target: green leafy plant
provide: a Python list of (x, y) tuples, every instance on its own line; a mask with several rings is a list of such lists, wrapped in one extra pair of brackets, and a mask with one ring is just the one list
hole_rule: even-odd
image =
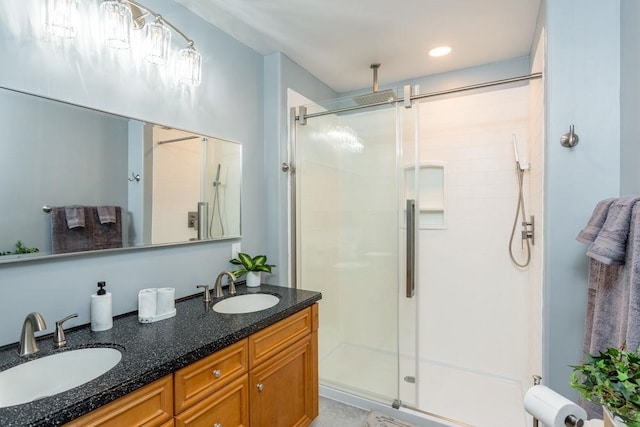
[(243, 266), (232, 272), (238, 278), (247, 273), (248, 272), (264, 272), (271, 273), (271, 269), (277, 265), (273, 265), (267, 264), (267, 257), (264, 255), (259, 255), (252, 257), (245, 253), (238, 253), (238, 257), (229, 261), (233, 265)]
[(586, 354), (587, 359), (584, 364), (572, 367), (574, 371), (571, 375), (570, 385), (578, 391), (584, 399), (599, 404), (621, 419), (630, 427), (640, 427), (640, 349), (636, 352), (629, 352), (622, 349), (610, 348), (596, 356)]
[(16, 250), (13, 252), (10, 251), (0, 252), (0, 256), (5, 255), (24, 254), (40, 252), (38, 248), (29, 248), (25, 246), (24, 245), (22, 241), (18, 240), (15, 245)]

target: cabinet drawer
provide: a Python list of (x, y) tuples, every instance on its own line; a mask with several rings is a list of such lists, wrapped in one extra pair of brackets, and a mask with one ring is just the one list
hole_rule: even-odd
[(256, 333), (249, 337), (249, 367), (251, 369), (275, 355), (312, 331), (316, 323), (312, 311), (312, 307), (317, 314), (317, 307), (314, 305), (290, 316)]
[(173, 410), (173, 390), (172, 375), (168, 375), (121, 398), (103, 406), (65, 425), (76, 427), (83, 426), (118, 427), (127, 426), (164, 427), (167, 422), (172, 422)]
[(248, 375), (246, 374), (237, 379), (183, 412), (175, 417), (175, 427), (198, 427), (202, 426), (210, 427), (214, 426), (227, 427), (245, 427), (249, 425), (248, 393)]
[(174, 381), (175, 385), (175, 413), (179, 413), (205, 397), (229, 383), (241, 375), (247, 372), (247, 339), (244, 339), (180, 370), (175, 373)]

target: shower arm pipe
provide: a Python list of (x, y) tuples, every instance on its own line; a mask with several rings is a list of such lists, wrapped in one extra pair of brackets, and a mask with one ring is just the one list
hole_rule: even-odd
[(121, 0), (122, 2), (133, 6), (145, 13), (140, 17), (144, 17), (144, 15), (151, 15), (155, 19), (160, 21), (172, 29), (176, 33), (186, 41), (189, 47), (193, 47), (194, 43), (192, 39), (188, 38), (184, 33), (168, 21), (159, 14), (134, 0)]
[[(422, 94), (412, 95), (410, 98), (411, 101), (461, 92), (512, 83), (542, 78), (542, 73), (533, 73), (533, 74), (521, 76), (499, 80), (444, 90)], [(404, 102), (404, 98), (397, 98), (390, 101), (383, 101), (359, 106), (346, 107), (338, 109), (319, 112), (315, 113), (305, 114), (301, 117), (299, 115), (295, 116), (295, 120), (305, 119), (332, 114), (357, 110), (370, 107), (386, 105), (393, 103), (400, 103)]]

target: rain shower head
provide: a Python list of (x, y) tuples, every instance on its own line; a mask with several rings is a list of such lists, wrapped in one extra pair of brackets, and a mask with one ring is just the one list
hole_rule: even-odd
[(390, 89), (378, 91), (378, 76), (377, 72), (380, 67), (380, 64), (371, 64), (370, 68), (373, 70), (373, 92), (365, 94), (354, 96), (352, 99), (357, 105), (362, 106), (370, 105), (378, 103), (382, 103), (393, 102), (396, 98), (396, 94), (394, 90)]

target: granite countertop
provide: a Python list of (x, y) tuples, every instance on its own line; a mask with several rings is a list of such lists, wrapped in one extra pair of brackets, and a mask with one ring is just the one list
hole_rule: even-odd
[(116, 319), (111, 330), (99, 332), (91, 332), (89, 325), (66, 333), (68, 344), (62, 349), (54, 351), (51, 338), (39, 340), (40, 352), (29, 358), (20, 358), (13, 346), (0, 351), (0, 371), (30, 360), (65, 351), (87, 347), (112, 347), (122, 350), (122, 361), (105, 374), (83, 385), (65, 392), (33, 402), (0, 409), (0, 426), (52, 426), (61, 425), (131, 392), (248, 336), (311, 305), (321, 299), (321, 293), (267, 285), (263, 286), (249, 290), (244, 286), (238, 286), (238, 294), (257, 292), (279, 295), (281, 299), (274, 307), (257, 312), (242, 314), (222, 314), (212, 311), (209, 307), (221, 299), (215, 299), (207, 306), (199, 295), (176, 304), (177, 315), (172, 318), (148, 324), (139, 324), (136, 312)]

